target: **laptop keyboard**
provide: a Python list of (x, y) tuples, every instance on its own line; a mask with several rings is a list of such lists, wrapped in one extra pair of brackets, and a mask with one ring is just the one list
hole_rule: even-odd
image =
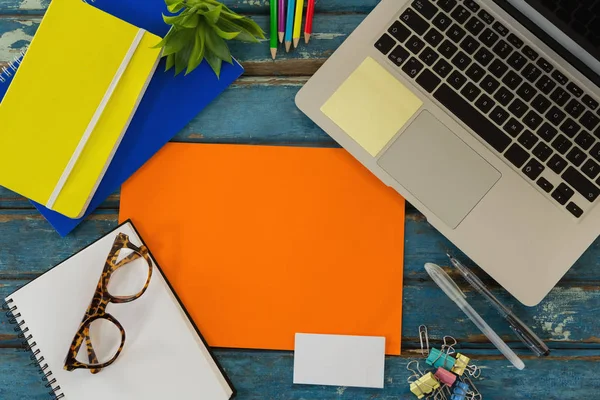
[(475, 0), (415, 0), (377, 41), (374, 46), (424, 90), (473, 131), (526, 179), (560, 207), (579, 219), (594, 203), (600, 195), (600, 109), (598, 100), (574, 83), (552, 61), (542, 58), (535, 47), (496, 19)]

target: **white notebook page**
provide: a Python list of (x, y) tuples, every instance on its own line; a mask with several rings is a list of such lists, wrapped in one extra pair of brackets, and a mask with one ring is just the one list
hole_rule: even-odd
[(63, 369), (69, 347), (92, 298), (107, 256), (118, 232), (126, 233), (134, 245), (141, 245), (141, 241), (130, 222), (125, 224), (6, 298), (13, 300), (21, 316), (18, 321), (24, 320), (36, 344), (34, 348), (42, 350), (38, 357), (43, 356), (53, 374), (49, 379), (56, 378), (65, 399), (107, 400), (160, 399), (195, 399), (228, 400), (233, 392), (157, 267), (153, 266), (153, 275), (148, 289), (142, 297), (130, 303), (108, 305), (106, 312), (112, 314), (124, 327), (126, 334), (125, 347), (115, 363), (94, 375), (87, 370), (80, 369), (70, 372)]

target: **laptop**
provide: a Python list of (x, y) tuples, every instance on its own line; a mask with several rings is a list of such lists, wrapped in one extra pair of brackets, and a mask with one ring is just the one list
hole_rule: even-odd
[(530, 306), (537, 305), (600, 234), (600, 5), (599, 0), (383, 0), (299, 92), (295, 100), (299, 108), (387, 185), (394, 188), (426, 216), (428, 221), (521, 302)]

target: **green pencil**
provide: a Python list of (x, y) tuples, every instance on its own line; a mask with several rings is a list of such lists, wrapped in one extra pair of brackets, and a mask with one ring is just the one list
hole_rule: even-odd
[(270, 0), (270, 44), (271, 54), (274, 61), (277, 54), (277, 31), (278, 27), (277, 20), (278, 16), (277, 11), (277, 0)]

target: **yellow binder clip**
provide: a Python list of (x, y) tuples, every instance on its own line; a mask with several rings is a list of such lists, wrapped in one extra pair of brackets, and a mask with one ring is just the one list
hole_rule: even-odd
[[(430, 372), (423, 374), (419, 368), (419, 364), (417, 360), (413, 360), (407, 364), (407, 369), (413, 373), (407, 380), (410, 385), (410, 391), (419, 399), (421, 399), (427, 395), (428, 396), (439, 389), (440, 389), (441, 385), (435, 376)], [(411, 368), (411, 364), (416, 363), (416, 371)], [(434, 396), (435, 399), (438, 396)]]
[(481, 371), (478, 367), (474, 365), (470, 365), (470, 358), (460, 353), (456, 353), (455, 357), (456, 361), (454, 365), (451, 369), (451, 371), (460, 376), (462, 376), (466, 370), (468, 374), (476, 378), (480, 377)]

